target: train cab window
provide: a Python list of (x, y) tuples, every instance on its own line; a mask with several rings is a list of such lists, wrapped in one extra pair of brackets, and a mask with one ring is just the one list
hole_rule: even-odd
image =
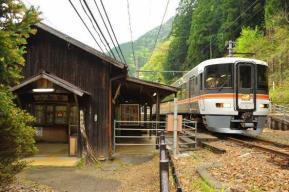
[(268, 70), (267, 66), (263, 65), (257, 65), (257, 88), (263, 90), (267, 90), (268, 88)]
[(240, 76), (239, 74), (239, 87), (242, 88), (252, 88), (252, 67), (249, 65), (241, 65), (239, 68), (240, 71), (239, 72)]
[(205, 70), (205, 83), (204, 81), (205, 88), (211, 89), (218, 88), (228, 87), (232, 87), (232, 80), (233, 64), (218, 64), (216, 65), (211, 65), (206, 67)]

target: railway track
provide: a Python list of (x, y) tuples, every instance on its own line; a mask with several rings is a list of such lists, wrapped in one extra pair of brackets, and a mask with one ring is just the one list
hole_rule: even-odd
[(273, 141), (263, 140), (256, 138), (252, 138), (250, 137), (245, 140), (243, 138), (243, 140), (232, 137), (227, 137), (228, 140), (241, 144), (246, 146), (251, 147), (270, 153), (272, 158), (273, 158), (275, 161), (277, 156), (283, 158), (280, 160), (279, 158), (278, 162), (283, 166), (289, 167), (289, 145), (286, 145), (274, 142)]

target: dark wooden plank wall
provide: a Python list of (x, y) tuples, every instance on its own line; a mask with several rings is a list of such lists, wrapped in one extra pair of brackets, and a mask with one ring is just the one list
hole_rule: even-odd
[[(44, 70), (57, 76), (71, 83), (92, 94), (90, 97), (81, 98), (81, 103), (86, 103), (86, 110), (85, 114), (88, 120), (86, 124), (89, 134), (90, 140), (95, 147), (99, 155), (107, 156), (109, 141), (108, 128), (109, 130), (109, 94), (110, 72), (111, 65), (104, 63), (98, 58), (91, 54), (86, 52), (75, 46), (70, 44), (63, 40), (41, 29), (38, 29), (38, 33), (29, 39), (27, 48), (26, 63), (23, 73), (24, 77), (28, 78), (35, 75)], [(98, 117), (98, 121), (96, 123), (92, 120), (95, 113)]]

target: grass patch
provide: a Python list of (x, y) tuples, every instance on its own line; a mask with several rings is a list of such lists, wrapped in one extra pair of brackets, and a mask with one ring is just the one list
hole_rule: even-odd
[(201, 179), (197, 179), (194, 183), (193, 181), (192, 188), (193, 189), (198, 190), (204, 192), (224, 192), (223, 188), (222, 190), (217, 190), (209, 186), (205, 181)]
[(85, 159), (83, 158), (81, 158), (76, 165), (77, 168), (81, 169), (85, 167)]
[(273, 103), (280, 104), (289, 104), (289, 90), (287, 88), (281, 87), (276, 87), (274, 91), (272, 90), (274, 89), (270, 89), (270, 99), (271, 99)]

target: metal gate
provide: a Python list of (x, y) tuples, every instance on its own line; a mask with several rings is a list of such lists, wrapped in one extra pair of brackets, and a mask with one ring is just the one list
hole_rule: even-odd
[(115, 154), (117, 146), (154, 146), (158, 147), (159, 143), (158, 140), (161, 130), (166, 134), (166, 143), (169, 147), (174, 153), (174, 154), (178, 153), (179, 148), (195, 148), (197, 147), (197, 122), (185, 119), (183, 119), (182, 124), (182, 131), (178, 132), (180, 133), (171, 135), (166, 131), (167, 123), (166, 121), (126, 121), (114, 120), (113, 143), (113, 151)]
[(158, 146), (158, 139), (159, 133), (160, 131), (164, 131), (166, 127), (166, 121), (126, 121), (114, 120), (113, 146), (113, 151), (115, 154), (116, 150), (116, 146)]

